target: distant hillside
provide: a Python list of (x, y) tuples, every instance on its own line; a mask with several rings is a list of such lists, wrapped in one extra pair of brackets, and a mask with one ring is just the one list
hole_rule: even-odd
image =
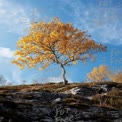
[(106, 82), (102, 83), (71, 83), (67, 85), (63, 85), (62, 83), (54, 83), (38, 84), (28, 85), (12, 86), (8, 86), (0, 87), (0, 122), (89, 122), (87, 121), (94, 122), (118, 122), (122, 121), (122, 83)]

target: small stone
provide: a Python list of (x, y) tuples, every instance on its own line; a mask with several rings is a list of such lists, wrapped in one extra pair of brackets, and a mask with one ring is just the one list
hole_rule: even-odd
[(63, 100), (60, 98), (56, 98), (58, 99), (53, 100), (53, 103), (61, 102)]

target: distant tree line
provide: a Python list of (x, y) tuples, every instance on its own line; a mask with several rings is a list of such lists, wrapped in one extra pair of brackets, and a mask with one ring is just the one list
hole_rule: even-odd
[(92, 68), (94, 69), (89, 73), (87, 75), (87, 81), (92, 82), (102, 82), (106, 81), (121, 82), (122, 84), (122, 71), (117, 71), (113, 73), (108, 67), (104, 65), (100, 65), (99, 67)]

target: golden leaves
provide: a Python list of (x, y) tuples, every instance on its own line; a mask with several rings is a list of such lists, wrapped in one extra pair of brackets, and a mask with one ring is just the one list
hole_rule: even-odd
[(77, 64), (77, 61), (73, 61), (73, 64)]
[(111, 74), (110, 75), (110, 79), (114, 82), (122, 83), (122, 71), (117, 71), (117, 73), (116, 71), (114, 75), (113, 73)]
[(20, 66), (18, 67), (22, 70), (24, 67), (25, 66), (17, 61), (13, 60), (12, 59), (12, 63), (17, 64), (15, 65)]
[(89, 79), (96, 82), (100, 82), (105, 81), (108, 77), (110, 73), (107, 66), (103, 65), (101, 65), (101, 66), (97, 68), (95, 67), (92, 71), (92, 72), (87, 74), (88, 79)]
[[(69, 63), (69, 62), (75, 64), (78, 62), (76, 61), (84, 58), (81, 58), (83, 54), (90, 53), (91, 50), (101, 49), (104, 47), (101, 45), (95, 44), (94, 40), (90, 40), (89, 38), (84, 31), (80, 31), (79, 29), (73, 27), (71, 23), (66, 24), (62, 22), (61, 22), (59, 18), (52, 18), (54, 19), (50, 22), (43, 22), (43, 21), (39, 23), (31, 23), (30, 33), (26, 36), (22, 37), (17, 43), (17, 47), (18, 49), (15, 53), (16, 56), (21, 56), (12, 63), (14, 63), (21, 66), (28, 66), (28, 68), (35, 67), (36, 64), (42, 64), (44, 65), (40, 68), (43, 69), (49, 66), (49, 64), (53, 62), (56, 63), (63, 64), (65, 61), (65, 65)], [(91, 58), (90, 55), (89, 58)]]
[(48, 67), (49, 65), (49, 63), (45, 63), (44, 65), (39, 68), (39, 70), (42, 70)]

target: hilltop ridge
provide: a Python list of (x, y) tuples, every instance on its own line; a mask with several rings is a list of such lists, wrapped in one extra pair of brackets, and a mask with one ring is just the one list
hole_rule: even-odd
[(0, 87), (0, 121), (3, 122), (7, 122), (9, 121), (14, 122), (18, 121), (19, 122), (82, 122), (80, 121), (85, 122), (89, 121), (94, 122), (103, 122), (121, 121), (122, 119), (122, 85), (121, 83), (109, 82), (105, 82), (101, 83), (71, 83), (67, 85), (65, 85), (61, 83), (56, 83), (36, 84), (28, 85), (12, 86), (8, 86)]

